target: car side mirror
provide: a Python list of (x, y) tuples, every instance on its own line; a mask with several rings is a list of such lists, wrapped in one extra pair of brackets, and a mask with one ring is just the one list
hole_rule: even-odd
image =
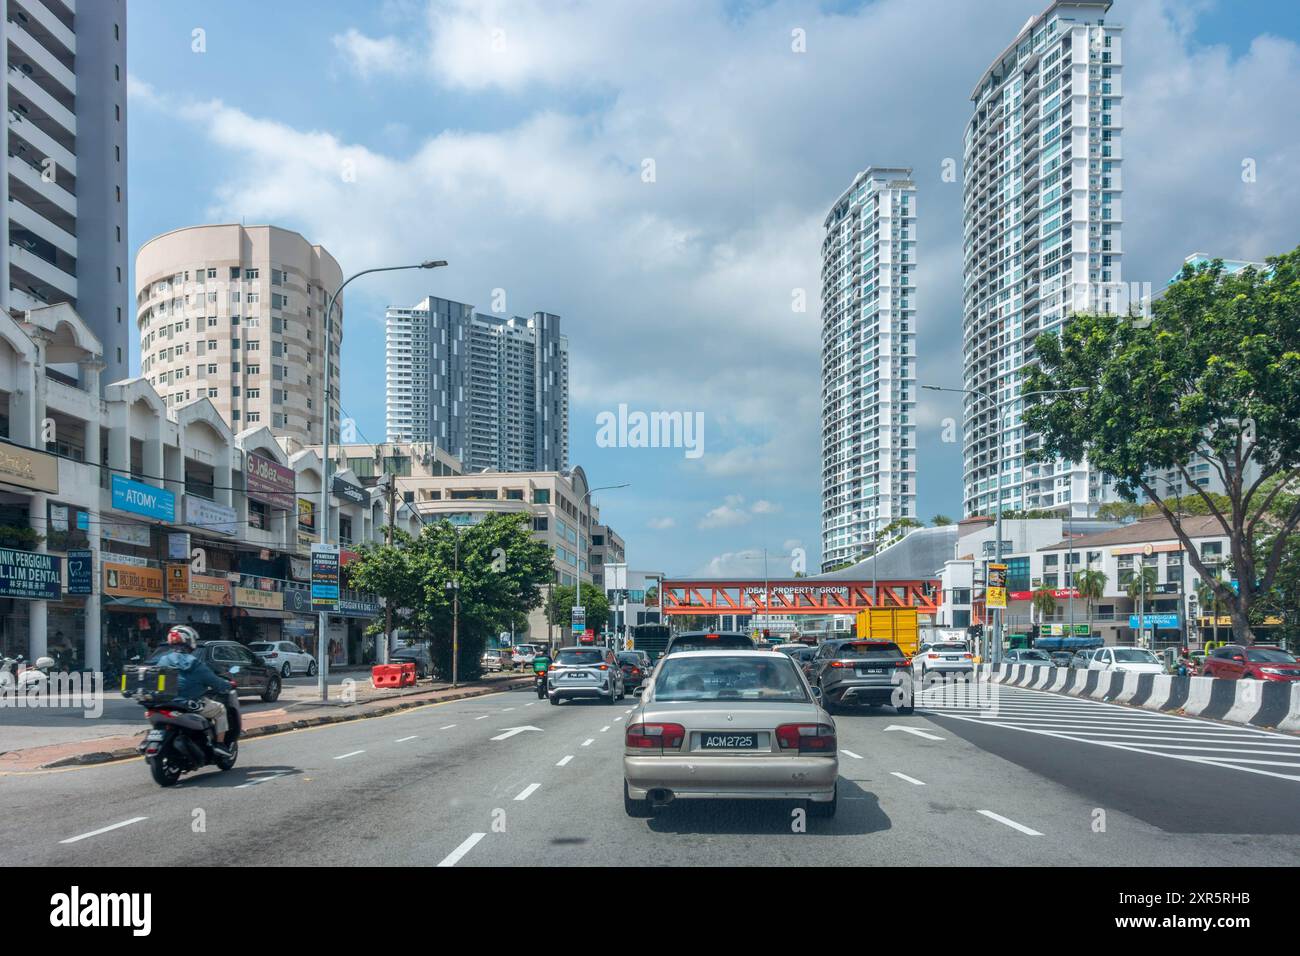
[(231, 674), (239, 673), (241, 669), (240, 665), (233, 665), (229, 670)]

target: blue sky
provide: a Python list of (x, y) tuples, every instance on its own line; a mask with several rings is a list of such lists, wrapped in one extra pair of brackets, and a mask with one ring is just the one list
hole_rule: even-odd
[[(301, 231), (339, 256), (345, 271), (432, 257), (452, 262), (434, 274), (360, 280), (346, 301), (342, 405), (370, 441), (383, 437), (382, 309), (434, 293), (489, 309), (494, 290), (503, 289), (510, 314), (560, 313), (573, 355), (572, 461), (586, 467), (594, 484), (632, 483), (599, 499), (606, 516), (625, 536), (632, 565), (676, 573), (762, 571), (751, 551), (805, 549), (810, 568), (819, 559), (819, 251), (822, 217), (856, 172), (872, 164), (912, 164), (919, 189), (920, 372), (923, 383), (960, 384), (960, 186), (940, 180), (942, 161), (959, 155), (970, 87), (1042, 1), (888, 0), (865, 4), (725, 3), (362, 2), (130, 0), (130, 241), (134, 248), (166, 229), (207, 221), (271, 222)], [(1117, 0), (1110, 19), (1125, 26), (1125, 280), (1161, 282), (1190, 251), (1255, 258), (1300, 242), (1300, 3)], [(705, 422), (705, 454), (692, 460), (679, 449), (597, 448), (595, 416), (624, 402), (634, 409), (701, 412)], [(943, 419), (960, 414), (946, 395), (921, 408), (919, 505), (922, 516), (960, 511), (960, 447), (941, 441)], [(1257, 163), (1257, 181), (1240, 180), (1244, 157)], [(794, 28), (807, 35), (806, 53), (790, 50)], [(807, 294), (806, 311), (791, 308), (795, 289)]]

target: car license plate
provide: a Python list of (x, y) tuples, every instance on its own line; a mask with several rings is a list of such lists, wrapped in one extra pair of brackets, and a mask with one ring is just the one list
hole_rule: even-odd
[(564, 675), (567, 680), (579, 680), (588, 679), (591, 675), (584, 673), (572, 673)]
[(700, 736), (700, 749), (755, 749), (757, 745), (757, 735), (753, 733), (744, 734), (703, 733)]
[(156, 729), (149, 731), (146, 740), (149, 741), (160, 741), (164, 739), (165, 731)]
[(858, 667), (857, 671), (859, 675), (878, 674), (886, 673), (886, 669), (882, 667)]

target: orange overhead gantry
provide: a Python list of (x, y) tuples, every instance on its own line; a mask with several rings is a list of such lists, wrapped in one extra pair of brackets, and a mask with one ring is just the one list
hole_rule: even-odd
[(852, 614), (872, 608), (915, 608), (920, 614), (932, 615), (937, 611), (941, 593), (939, 580), (837, 581), (820, 582), (797, 579), (751, 580), (665, 579), (661, 587), (663, 612), (669, 615), (754, 614)]

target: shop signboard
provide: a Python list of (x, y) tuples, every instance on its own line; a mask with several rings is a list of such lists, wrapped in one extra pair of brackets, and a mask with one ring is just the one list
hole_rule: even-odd
[(62, 558), (48, 554), (0, 547), (0, 597), (48, 600), (57, 600), (61, 599), (62, 579)]
[(986, 607), (1006, 609), (1007, 605), (1007, 593), (1006, 588), (1007, 564), (988, 564), (986, 592)]
[(111, 478), (111, 490), (112, 508), (141, 515), (160, 521), (171, 523), (176, 521), (175, 495), (170, 491), (114, 474)]
[(169, 533), (167, 536), (168, 558), (175, 561), (188, 561), (191, 555), (190, 544), (190, 537), (188, 533)]
[(249, 452), (246, 458), (245, 479), (248, 498), (286, 511), (293, 509), (295, 483), (293, 470), (255, 453)]
[(363, 488), (338, 476), (334, 476), (332, 483), (333, 494), (340, 499), (359, 505), (368, 504), (369, 496)]
[(147, 548), (150, 544), (150, 529), (148, 525), (141, 524), (134, 522), (116, 522), (111, 520), (101, 521), (100, 532), (102, 538), (122, 543)]
[(312, 614), (317, 613), (312, 605), (311, 588), (286, 588), (283, 592), (284, 610), (298, 614)]
[(80, 549), (67, 552), (67, 593), (71, 595), (89, 595), (93, 593), (94, 566), (93, 551), (89, 549)]
[(185, 524), (224, 535), (235, 535), (238, 529), (235, 510), (228, 506), (191, 494), (185, 494)]
[(190, 588), (190, 567), (188, 563), (169, 563), (166, 568), (167, 594), (169, 599), (176, 599), (188, 595)]
[(51, 454), (0, 441), (0, 482), (11, 485), (56, 495), (59, 490), (59, 476), (58, 459)]
[(222, 577), (194, 574), (189, 575), (188, 589), (182, 593), (169, 591), (169, 599), (181, 603), (214, 606), (231, 606), (233, 601), (230, 583)]
[(283, 610), (283, 594), (279, 591), (271, 591), (240, 586), (235, 586), (234, 591), (235, 604), (240, 607), (268, 610)]
[(107, 596), (136, 599), (162, 600), (164, 595), (163, 572), (158, 568), (134, 566), (129, 564), (111, 563), (105, 562), (103, 592)]

